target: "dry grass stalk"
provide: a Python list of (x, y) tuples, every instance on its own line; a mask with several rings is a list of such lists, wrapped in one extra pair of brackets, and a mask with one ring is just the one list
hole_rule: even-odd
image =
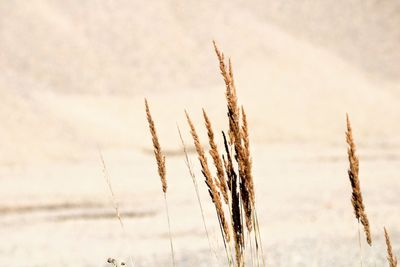
[(346, 114), (347, 127), (346, 136), (346, 141), (348, 145), (348, 154), (349, 166), (348, 175), (351, 183), (352, 191), (352, 204), (354, 208), (354, 212), (357, 220), (363, 225), (367, 241), (370, 246), (372, 245), (372, 241), (370, 229), (369, 222), (365, 209), (364, 205), (360, 186), (359, 175), (359, 160), (356, 154), (356, 146), (353, 137), (352, 129), (349, 118), (348, 114)]
[(112, 202), (113, 208), (114, 208), (116, 217), (118, 220), (122, 229), (123, 231), (124, 229), (124, 225), (120, 214), (119, 205), (114, 193), (114, 191), (112, 187), (110, 176), (106, 167), (105, 161), (101, 151), (99, 149), (99, 154), (103, 169), (103, 174), (106, 181)]
[(245, 185), (249, 193), (250, 202), (252, 207), (252, 211), (253, 221), (255, 236), (255, 242), (257, 253), (260, 249), (261, 254), (256, 256), (262, 259), (261, 261), (265, 267), (265, 260), (262, 245), (261, 235), (258, 220), (257, 213), (255, 205), (255, 195), (253, 179), (252, 174), (252, 162), (250, 150), (250, 142), (248, 126), (247, 117), (244, 107), (242, 105), (241, 109), (242, 115), (242, 136), (244, 147), (244, 159), (246, 175), (246, 180), (247, 184)]
[[(233, 76), (232, 64), (230, 60), (228, 67), (226, 65), (224, 55), (218, 48), (214, 41), (214, 46), (219, 62), (220, 70), (226, 85), (226, 95), (228, 111), (229, 125), (229, 132), (230, 144), (234, 145), (236, 155), (235, 158), (237, 160), (239, 168), (240, 186), (241, 196), (245, 212), (246, 224), (248, 231), (251, 232), (253, 228), (254, 194), (254, 190), (253, 179), (251, 173), (251, 164), (250, 155), (246, 148), (246, 140), (243, 140), (243, 133), (248, 134), (247, 127), (247, 119), (245, 122), (245, 129), (241, 128), (240, 123), (240, 111), (238, 104), (235, 86)], [(249, 144), (247, 138), (247, 146)]]
[(220, 71), (225, 83), (226, 87), (226, 96), (228, 108), (229, 126), (229, 135), (230, 143), (233, 144), (237, 141), (240, 142), (239, 117), (239, 107), (238, 109), (236, 90), (234, 85), (232, 69), (231, 61), (229, 59), (229, 64), (228, 69), (225, 63), (225, 59), (224, 55), (218, 48), (215, 42), (213, 42), (216, 54), (218, 58), (219, 62)]
[(225, 178), (225, 174), (222, 162), (219, 151), (214, 139), (214, 134), (211, 123), (204, 109), (203, 110), (203, 116), (205, 121), (205, 125), (207, 129), (208, 136), (209, 138), (210, 150), (209, 152), (212, 158), (217, 171), (217, 174), (218, 182), (216, 183), (220, 191), (221, 192), (225, 202), (227, 204), (229, 203), (228, 188), (227, 183)]
[(162, 153), (160, 144), (158, 138), (154, 122), (151, 115), (148, 103), (146, 98), (145, 100), (145, 104), (147, 120), (148, 122), (153, 144), (154, 152), (158, 168), (158, 172), (161, 179), (162, 187), (163, 192), (166, 193), (167, 191), (166, 168), (165, 167), (165, 157)]
[(387, 258), (390, 267), (397, 267), (397, 260), (396, 256), (394, 256), (393, 252), (390, 238), (386, 228), (384, 226), (384, 231), (386, 244), (387, 248)]
[(196, 195), (201, 213), (204, 229), (208, 240), (210, 251), (212, 251), (217, 258), (217, 256), (216, 251), (213, 249), (209, 235), (205, 219), (204, 212), (202, 204), (198, 187), (197, 180), (190, 161), (189, 158), (186, 145), (183, 139), (179, 126), (177, 126), (178, 131), (182, 146), (185, 158), (185, 163), (187, 167), (193, 183), (195, 189)]
[[(112, 187), (110, 175), (107, 169), (105, 161), (102, 153), (100, 149), (99, 150), (99, 154), (103, 169), (103, 174), (106, 181), (112, 202), (115, 212), (116, 217), (119, 222), (123, 235), (126, 236), (126, 232), (124, 224), (120, 213), (119, 204), (116, 197), (114, 193), (113, 187)], [(130, 262), (133, 267), (134, 265), (133, 259), (131, 255), (129, 255)], [(121, 263), (122, 266), (126, 264), (122, 263)]]
[(199, 138), (193, 123), (190, 118), (187, 112), (185, 110), (187, 121), (191, 130), (191, 133), (198, 156), (202, 168), (202, 172), (205, 178), (206, 185), (208, 186), (208, 190), (211, 198), (216, 208), (217, 215), (220, 222), (223, 233), (224, 240), (228, 243), (230, 242), (230, 233), (228, 224), (225, 215), (223, 208), (221, 199), (213, 178), (210, 171), (204, 149), (200, 142)]
[(171, 226), (168, 206), (167, 197), (166, 193), (167, 193), (166, 167), (165, 164), (165, 157), (162, 152), (160, 144), (158, 138), (154, 122), (151, 115), (147, 99), (145, 99), (145, 107), (147, 119), (149, 126), (150, 131), (152, 138), (154, 153), (156, 160), (158, 168), (158, 172), (161, 180), (166, 212), (168, 225), (171, 253), (172, 261), (172, 265), (175, 266), (175, 260), (174, 249), (172, 239)]
[(250, 154), (250, 148), (249, 133), (248, 129), (247, 116), (245, 112), (243, 105), (242, 107), (242, 134), (241, 134), (243, 141), (244, 145), (243, 150), (243, 161), (245, 173), (246, 180), (245, 181), (245, 187), (246, 187), (248, 191), (251, 204), (254, 210), (255, 200), (254, 185), (253, 181), (252, 172), (252, 162)]

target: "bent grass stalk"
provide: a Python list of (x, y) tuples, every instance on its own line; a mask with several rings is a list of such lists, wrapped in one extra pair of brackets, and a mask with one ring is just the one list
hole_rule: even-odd
[(163, 195), (164, 195), (165, 207), (168, 225), (170, 244), (172, 263), (173, 266), (175, 266), (175, 261), (174, 248), (172, 238), (171, 226), (170, 222), (170, 218), (167, 199), (167, 182), (166, 175), (165, 156), (163, 155), (157, 134), (154, 122), (151, 115), (147, 99), (145, 99), (145, 107), (147, 119), (149, 126), (150, 133), (151, 133), (154, 152), (155, 157), (158, 169), (158, 172), (161, 180)]

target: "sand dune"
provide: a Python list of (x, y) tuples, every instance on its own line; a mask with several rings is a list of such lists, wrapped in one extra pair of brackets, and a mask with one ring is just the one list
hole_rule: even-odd
[[(296, 4), (290, 8), (285, 5), (247, 6), (240, 2), (224, 3), (191, 3), (158, 2), (150, 6), (135, 2), (128, 3), (106, 2), (94, 5), (72, 2), (31, 1), (27, 3), (9, 1), (2, 4), (1, 15), (0, 50), (2, 51), (0, 89), (4, 99), (0, 115), (5, 129), (1, 134), (4, 151), (3, 160), (26, 159), (33, 157), (62, 157), (68, 154), (73, 158), (96, 146), (135, 145), (143, 130), (142, 100), (145, 95), (163, 110), (169, 102), (162, 103), (165, 98), (178, 101), (175, 105), (169, 107), (163, 117), (166, 139), (176, 138), (175, 132), (170, 134), (184, 107), (197, 112), (201, 106), (222, 111), (223, 90), (211, 44), (214, 37), (229, 56), (233, 57), (240, 95), (249, 112), (255, 141), (264, 142), (291, 142), (317, 140), (330, 143), (337, 141), (343, 131), (343, 118), (346, 111), (352, 114), (359, 133), (370, 138), (396, 138), (400, 127), (394, 128), (394, 122), (400, 118), (398, 83), (388, 77), (396, 70), (398, 49), (393, 49), (398, 30), (389, 27), (387, 32), (372, 27), (373, 38), (378, 38), (377, 31), (385, 34), (386, 53), (377, 50), (377, 39), (372, 39), (373, 45), (364, 48), (354, 31), (358, 30), (365, 35), (366, 26), (359, 21), (364, 17), (370, 21), (371, 6), (366, 13), (349, 9), (337, 28), (331, 16), (337, 12), (333, 4), (327, 19), (321, 17), (325, 9), (321, 6), (313, 6), (314, 21), (304, 18), (310, 11), (303, 6), (291, 22), (284, 14), (292, 14)], [(375, 16), (389, 24), (398, 18), (394, 13), (389, 17), (385, 16), (390, 5), (378, 8)], [(363, 58), (370, 63), (364, 66), (353, 57)], [(200, 97), (205, 100), (198, 106), (193, 100)], [(357, 12), (358, 16), (351, 20), (351, 12)], [(383, 69), (375, 68), (375, 64), (381, 64)], [(382, 57), (373, 57), (379, 52)]]

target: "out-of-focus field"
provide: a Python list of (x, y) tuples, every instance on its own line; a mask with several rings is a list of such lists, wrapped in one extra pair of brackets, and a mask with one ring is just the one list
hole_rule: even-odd
[[(269, 3), (238, 1), (216, 1), (190, 2), (168, 1), (143, 2), (137, 1), (3, 1), (0, 5), (0, 234), (0, 266), (104, 266), (108, 256), (126, 260), (130, 254), (139, 266), (167, 266), (170, 260), (167, 228), (160, 185), (151, 149), (151, 142), (145, 119), (143, 98), (148, 97), (163, 147), (166, 151), (172, 228), (179, 266), (211, 266), (224, 264), (223, 252), (218, 262), (210, 256), (194, 191), (183, 160), (176, 124), (181, 125), (186, 143), (190, 141), (183, 114), (184, 109), (188, 110), (198, 127), (202, 126), (201, 107), (207, 110), (218, 132), (226, 127), (224, 88), (211, 42), (213, 38), (232, 60), (240, 102), (246, 107), (250, 126), (257, 198), (265, 251), (269, 266), (354, 266), (359, 263), (357, 229), (350, 201), (350, 187), (347, 176), (346, 149), (344, 137), (345, 113), (350, 113), (361, 162), (361, 183), (376, 245), (372, 250), (365, 247), (365, 266), (384, 266), (383, 224), (390, 230), (395, 251), (400, 252), (399, 202), (400, 122), (400, 3), (395, 1), (277, 1)], [(102, 149), (121, 208), (127, 233), (122, 233), (114, 214), (97, 149)], [(198, 178), (213, 243), (221, 247), (215, 215), (200, 174), (195, 155), (191, 155)]]

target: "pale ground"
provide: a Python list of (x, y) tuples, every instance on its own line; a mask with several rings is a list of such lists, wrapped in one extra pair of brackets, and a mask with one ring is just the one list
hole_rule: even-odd
[[(224, 89), (211, 43), (214, 38), (227, 55), (232, 56), (240, 101), (247, 109), (251, 136), (258, 210), (268, 266), (296, 267), (305, 266), (359, 266), (357, 227), (350, 201), (350, 187), (346, 172), (345, 113), (350, 112), (361, 161), (361, 182), (375, 244), (372, 250), (364, 246), (365, 266), (386, 266), (382, 227), (387, 226), (391, 234), (395, 252), (400, 253), (400, 184), (398, 174), (400, 159), (400, 45), (400, 7), (397, 1), (325, 1), (318, 4), (312, 1), (276, 1), (269, 5), (257, 0), (250, 5), (245, 1), (195, 1), (191, 2), (163, 1), (148, 4), (138, 1), (50, 1), (1, 1), (0, 6), (0, 148), (0, 266), (106, 266), (106, 258), (113, 257), (127, 261), (131, 255), (137, 266), (170, 266), (168, 233), (160, 184), (151, 150), (151, 143), (145, 119), (143, 98), (148, 97), (158, 129), (161, 143), (167, 154), (170, 213), (178, 266), (224, 266), (223, 251), (217, 260), (209, 252), (193, 187), (184, 164), (176, 127), (177, 123), (181, 126), (186, 142), (190, 142), (183, 114), (185, 108), (191, 114), (202, 134), (201, 107), (208, 111), (217, 132), (226, 128)], [(198, 177), (208, 225), (214, 246), (221, 247), (216, 219), (194, 155), (191, 155)], [(125, 234), (121, 230), (114, 214), (98, 153), (100, 147), (103, 152), (125, 223)]]

